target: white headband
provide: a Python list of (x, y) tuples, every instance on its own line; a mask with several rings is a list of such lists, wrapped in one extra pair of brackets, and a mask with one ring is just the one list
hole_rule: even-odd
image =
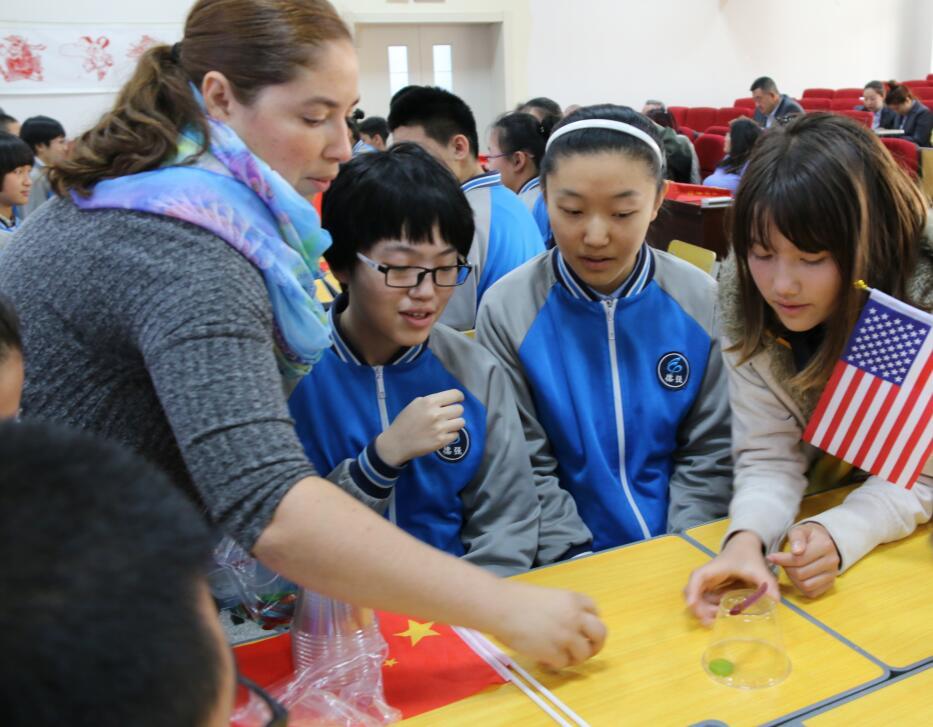
[(549, 138), (546, 144), (546, 152), (555, 140), (566, 134), (576, 131), (589, 128), (614, 130), (637, 138), (649, 146), (657, 157), (662, 169), (665, 165), (663, 154), (654, 139), (644, 131), (630, 124), (613, 120), (599, 119), (588, 119), (573, 122), (556, 130)]

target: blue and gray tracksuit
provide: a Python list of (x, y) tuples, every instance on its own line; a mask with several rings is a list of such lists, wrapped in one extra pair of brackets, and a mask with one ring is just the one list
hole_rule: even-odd
[[(312, 463), (332, 481), (366, 505), (387, 516), (412, 535), (429, 544), (505, 576), (531, 567), (536, 555), (554, 560), (588, 549), (591, 536), (578, 517), (539, 549), (539, 508), (531, 468), (510, 384), (495, 358), (466, 336), (438, 323), (425, 344), (399, 351), (390, 364), (372, 367), (364, 363), (340, 332), (339, 312), (347, 303), (342, 296), (331, 309), (335, 343), (296, 388), (289, 402), (299, 436)], [(379, 459), (373, 442), (413, 399), (453, 388), (462, 390), (465, 425), (457, 441), (438, 451), (418, 458), (397, 469)]]
[(519, 198), (525, 203), (526, 207), (531, 213), (546, 244), (551, 240), (551, 229), (545, 200), (540, 185), (540, 177), (536, 176), (527, 181), (518, 192)]
[(544, 242), (530, 213), (514, 193), (502, 184), (499, 173), (487, 173), (473, 178), (462, 184), (462, 188), (473, 210), (475, 231), (468, 259), (475, 269), (465, 284), (455, 290), (441, 318), (441, 322), (460, 331), (469, 330), (475, 327), (476, 310), (483, 295), (498, 279), (544, 250)]
[[(557, 249), (542, 254), (505, 278), (487, 293), (477, 317), (477, 339), (501, 360), (514, 386), (538, 486), (552, 503), (558, 489), (575, 500), (578, 511), (594, 535), (594, 551), (685, 528), (725, 515), (731, 495), (730, 414), (726, 377), (718, 342), (716, 284), (709, 276), (689, 264), (643, 245), (631, 276), (610, 296), (603, 296), (586, 286), (570, 269)], [(548, 512), (542, 505), (542, 529), (548, 527)]]

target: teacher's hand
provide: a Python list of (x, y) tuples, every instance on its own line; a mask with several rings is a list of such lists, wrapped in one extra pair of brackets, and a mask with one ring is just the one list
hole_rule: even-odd
[(573, 592), (539, 587), (512, 581), (502, 581), (503, 608), (502, 627), (493, 634), (511, 648), (532, 658), (545, 667), (558, 669), (580, 663), (601, 651), (608, 631), (599, 617), (595, 603), (587, 596)]

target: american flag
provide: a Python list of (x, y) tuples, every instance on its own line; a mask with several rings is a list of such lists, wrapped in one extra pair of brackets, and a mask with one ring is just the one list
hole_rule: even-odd
[(912, 307), (873, 288), (870, 295), (803, 436), (805, 441), (857, 467), (904, 488), (913, 487), (933, 449), (933, 315)]

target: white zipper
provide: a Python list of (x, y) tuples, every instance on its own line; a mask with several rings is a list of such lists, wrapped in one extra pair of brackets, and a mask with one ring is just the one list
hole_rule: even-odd
[[(386, 401), (386, 396), (383, 366), (374, 366), (374, 370), (377, 394), (377, 401), (381, 426), (381, 430), (384, 431), (389, 427), (389, 422)], [(394, 487), (390, 494), (390, 498), (388, 510), (390, 522), (396, 523), (395, 492)]]
[(617, 303), (617, 298), (603, 301), (605, 307), (610, 358), (615, 418), (616, 423), (620, 481), (625, 495), (642, 531), (644, 538), (651, 538), (650, 532), (643, 517), (636, 504), (629, 485), (625, 469), (625, 438), (621, 388), (616, 345), (614, 314)]

